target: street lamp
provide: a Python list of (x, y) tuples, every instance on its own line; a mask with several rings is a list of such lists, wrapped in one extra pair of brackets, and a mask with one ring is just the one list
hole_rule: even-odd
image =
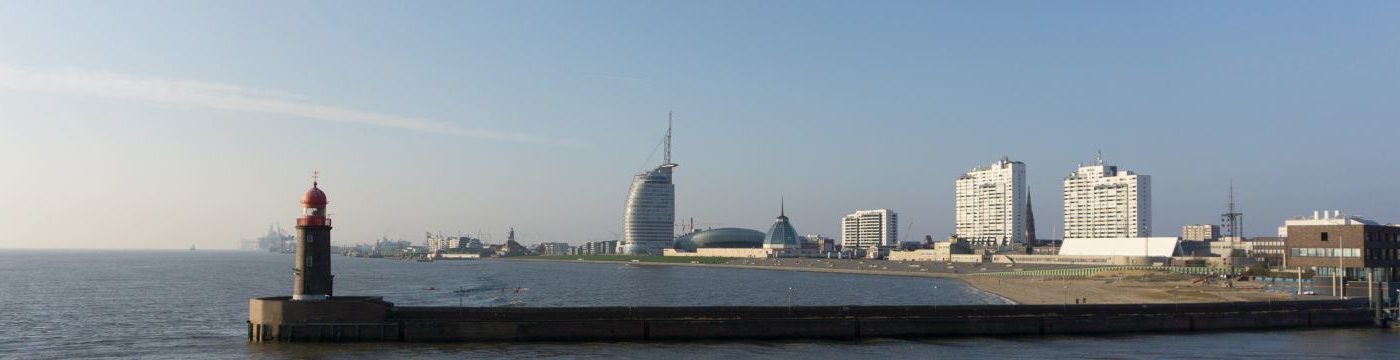
[(1338, 272), (1337, 276), (1338, 293), (1338, 297), (1344, 299), (1345, 297), (1345, 279), (1344, 281), (1345, 271), (1343, 265), (1343, 249), (1342, 247), (1343, 237), (1338, 235), (1337, 243), (1338, 247), (1336, 255), (1338, 259)]
[(934, 312), (938, 312), (938, 283), (934, 283)]

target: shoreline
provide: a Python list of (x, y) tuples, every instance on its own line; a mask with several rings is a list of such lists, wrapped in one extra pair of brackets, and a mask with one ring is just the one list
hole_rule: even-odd
[(955, 279), (977, 290), (1002, 299), (1013, 305), (1073, 304), (1081, 303), (1094, 304), (1211, 303), (1234, 302), (1319, 300), (1326, 297), (1265, 292), (1260, 284), (1249, 282), (1233, 282), (1228, 285), (1218, 282), (1196, 282), (1197, 276), (1146, 271), (1125, 271), (1107, 272), (1088, 276), (1064, 277), (1003, 276), (959, 273), (899, 271), (852, 269), (746, 264), (705, 264), (543, 259), (503, 258), (493, 260), (567, 262), (648, 266), (682, 266), (783, 271), (796, 271), (861, 275), (917, 277)]
[(644, 266), (682, 266), (697, 267), (730, 268), (761, 270), (792, 271), (866, 275), (921, 277), (948, 278), (957, 279), (960, 275), (941, 273), (925, 273), (870, 270), (846, 269), (816, 268), (734, 264), (703, 264), (681, 263), (646, 262), (599, 261), (591, 260), (566, 260), (544, 259), (502, 258), (489, 259), (492, 260), (517, 261), (558, 262), (631, 265)]

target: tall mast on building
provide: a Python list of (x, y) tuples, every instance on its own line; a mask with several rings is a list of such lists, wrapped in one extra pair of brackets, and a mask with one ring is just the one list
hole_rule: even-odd
[(1229, 187), (1227, 213), (1221, 215), (1224, 229), (1227, 236), (1236, 242), (1243, 235), (1243, 214), (1236, 210), (1233, 192), (1233, 181), (1231, 178)]
[(664, 157), (664, 161), (662, 166), (674, 165), (671, 160), (671, 150), (672, 128), (672, 112), (668, 110), (668, 129), (664, 140), (665, 144)]

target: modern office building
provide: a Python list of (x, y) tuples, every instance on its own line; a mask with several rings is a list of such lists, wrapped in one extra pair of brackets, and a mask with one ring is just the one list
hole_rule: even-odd
[(547, 242), (539, 245), (538, 255), (545, 256), (558, 256), (567, 255), (571, 247), (568, 243), (558, 242)]
[(841, 246), (846, 249), (867, 248), (871, 246), (890, 247), (897, 245), (898, 240), (897, 225), (897, 213), (888, 209), (877, 209), (873, 210), (859, 210), (843, 217), (842, 222)]
[(619, 249), (619, 241), (615, 240), (611, 241), (606, 241), (586, 242), (570, 249), (570, 255), (606, 255), (617, 254), (617, 250)]
[(1121, 170), (1117, 166), (1107, 165), (1099, 158), (1094, 164), (1086, 166), (1082, 165), (1064, 180), (1064, 234), (1066, 239), (1083, 238), (1122, 238), (1149, 237), (1152, 220), (1150, 176)]
[(1220, 237), (1220, 227), (1212, 224), (1194, 224), (1192, 225), (1184, 225), (1182, 229), (1182, 240), (1187, 241), (1214, 241)]
[(1305, 216), (1298, 216), (1285, 220), (1284, 225), (1280, 226), (1277, 231), (1278, 237), (1284, 238), (1289, 237), (1288, 228), (1292, 226), (1311, 225), (1381, 225), (1374, 221), (1365, 219), (1359, 216), (1344, 214), (1337, 210), (1329, 211), (1314, 211), (1311, 217)]
[(673, 169), (679, 165), (671, 162), (671, 129), (669, 125), (665, 138), (665, 155), (663, 163), (655, 168), (637, 175), (631, 186), (625, 207), (623, 239), (619, 245), (618, 253), (633, 255), (662, 255), (664, 249), (671, 248), (675, 237), (674, 227), (675, 221), (675, 189), (672, 179)]
[(957, 178), (955, 198), (955, 235), (976, 245), (1007, 245), (1013, 243), (1026, 243), (1029, 217), (1028, 212), (1029, 203), (1026, 182), (1026, 168), (1024, 163), (1003, 158), (993, 164), (975, 168)]
[(1286, 239), (1281, 237), (1254, 237), (1242, 241), (1247, 256), (1264, 263), (1271, 267), (1282, 266), (1282, 260), (1286, 251)]
[[(1369, 277), (1376, 281), (1387, 282), (1400, 280), (1400, 226), (1384, 225), (1357, 217), (1343, 217), (1339, 212), (1324, 216), (1317, 216), (1311, 221), (1300, 221), (1286, 225), (1286, 231), (1282, 267), (1297, 268), (1312, 270), (1316, 275), (1336, 280), (1336, 275), (1341, 273), (1343, 278), (1351, 280), (1365, 280)], [(1375, 269), (1374, 275), (1367, 273)]]

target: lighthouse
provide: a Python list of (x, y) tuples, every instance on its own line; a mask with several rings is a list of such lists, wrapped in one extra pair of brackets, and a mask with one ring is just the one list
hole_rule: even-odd
[(332, 295), (333, 276), (331, 272), (331, 257), (330, 242), (331, 220), (326, 215), (327, 198), (324, 192), (318, 188), (318, 181), (313, 176), (313, 185), (304, 195), (301, 200), (303, 207), (302, 216), (297, 219), (297, 226), (293, 293), (292, 300), (299, 301), (314, 301), (329, 300)]

